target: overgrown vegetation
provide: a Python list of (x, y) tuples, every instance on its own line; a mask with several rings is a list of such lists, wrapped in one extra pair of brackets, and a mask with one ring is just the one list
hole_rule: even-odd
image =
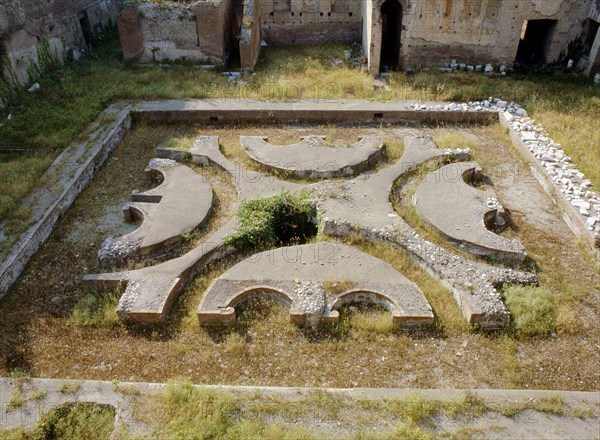
[(0, 430), (0, 437), (7, 440), (68, 440), (83, 439), (106, 440), (110, 439), (114, 424), (115, 412), (112, 406), (89, 403), (67, 403), (57, 407), (44, 414), (35, 428), (28, 430), (21, 428), (6, 430)]
[(504, 301), (506, 305), (511, 313), (515, 330), (519, 335), (526, 336), (531, 336), (546, 335), (555, 330), (556, 326), (558, 309), (558, 301), (555, 295), (546, 288), (542, 287), (512, 285), (504, 288)]
[(317, 231), (316, 218), (316, 211), (309, 192), (303, 191), (297, 196), (286, 191), (274, 196), (245, 201), (239, 207), (237, 212), (238, 224), (235, 232), (225, 238), (225, 243), (243, 249), (266, 249), (281, 245), (287, 245), (304, 243), (309, 238), (315, 235)]
[(120, 298), (122, 294), (121, 290), (109, 291), (89, 292), (80, 297), (76, 304), (68, 321), (71, 325), (90, 325), (94, 326), (113, 325), (120, 323), (115, 311)]
[[(153, 434), (159, 438), (185, 438), (204, 439), (215, 438), (238, 439), (254, 438), (269, 439), (289, 438), (294, 439), (321, 439), (328, 438), (351, 439), (414, 439), (457, 438), (452, 431), (440, 431), (446, 421), (452, 421), (459, 426), (469, 422), (477, 425), (477, 419), (490, 410), (511, 417), (522, 411), (531, 410), (553, 415), (574, 415), (579, 409), (568, 406), (559, 395), (549, 395), (536, 399), (512, 401), (508, 404), (504, 402), (489, 402), (475, 394), (468, 392), (456, 397), (445, 399), (431, 398), (419, 393), (413, 393), (401, 398), (379, 399), (355, 399), (340, 394), (319, 390), (293, 396), (282, 396), (244, 393), (234, 394), (208, 388), (196, 387), (186, 380), (176, 380), (170, 382), (162, 392), (139, 400), (135, 412), (142, 422), (153, 428)], [(321, 428), (329, 423), (337, 421), (335, 434)], [(379, 429), (376, 436), (372, 430), (376, 425)], [(468, 431), (469, 425), (460, 428)]]

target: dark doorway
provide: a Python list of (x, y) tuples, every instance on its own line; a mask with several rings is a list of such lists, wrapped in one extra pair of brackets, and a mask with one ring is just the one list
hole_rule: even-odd
[(232, 8), (229, 17), (229, 22), (226, 27), (225, 42), (226, 47), (225, 64), (226, 69), (231, 70), (236, 70), (240, 68), (241, 59), (240, 58), (240, 37), (244, 11), (244, 2), (240, 0), (234, 0), (232, 3)]
[(521, 32), (521, 38), (517, 52), (516, 59), (517, 64), (524, 66), (529, 66), (539, 64), (547, 64), (547, 60), (548, 52), (553, 34), (558, 20), (525, 20)]
[(397, 0), (387, 0), (381, 5), (382, 29), (381, 55), (380, 57), (380, 70), (396, 70), (399, 66), (401, 41), (402, 19), (402, 7)]
[(4, 67), (8, 65), (8, 56), (3, 39), (0, 39), (0, 78), (4, 73), (4, 69), (6, 68)]
[(93, 32), (91, 24), (88, 16), (86, 12), (80, 13), (80, 18), (79, 20), (85, 44), (89, 46), (91, 44), (93, 36)]
[(587, 19), (584, 25), (583, 42), (583, 46), (582, 53), (589, 53), (591, 50), (595, 40), (597, 34), (600, 27), (600, 23), (596, 22), (597, 21), (591, 19)]

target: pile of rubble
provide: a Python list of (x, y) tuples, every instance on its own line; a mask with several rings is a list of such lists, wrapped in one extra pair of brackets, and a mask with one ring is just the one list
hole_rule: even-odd
[(561, 145), (553, 141), (539, 124), (527, 117), (521, 118), (515, 117), (511, 114), (505, 113), (506, 120), (519, 135), (524, 144), (532, 154), (541, 164), (549, 178), (556, 184), (560, 191), (573, 206), (579, 209), (579, 213), (586, 218), (586, 225), (589, 231), (593, 232), (597, 242), (600, 241), (600, 197), (592, 189), (592, 183), (583, 173), (579, 171), (568, 155), (562, 150)]
[(536, 124), (534, 120), (528, 117), (527, 111), (515, 102), (490, 97), (484, 100), (465, 103), (429, 104), (418, 103), (410, 105), (410, 108), (419, 111), (487, 111), (502, 112), (506, 120), (518, 134), (535, 159), (539, 161), (548, 176), (557, 186), (559, 190), (573, 206), (579, 209), (579, 213), (584, 216), (587, 229), (594, 234), (596, 242), (600, 244), (600, 197), (592, 189), (592, 183), (584, 174), (580, 172), (567, 154), (563, 151), (561, 146), (548, 136), (541, 125)]

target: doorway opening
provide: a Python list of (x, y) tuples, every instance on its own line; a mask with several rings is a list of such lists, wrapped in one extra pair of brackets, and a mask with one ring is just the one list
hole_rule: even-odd
[(84, 41), (86, 46), (90, 46), (93, 38), (93, 30), (88, 16), (86, 12), (82, 12), (80, 15), (79, 21), (83, 36)]
[(541, 64), (546, 64), (548, 61), (548, 53), (550, 46), (552, 37), (557, 24), (557, 20), (539, 19), (541, 20), (525, 20), (522, 28), (520, 41), (517, 52), (516, 59), (517, 64), (524, 67)]
[(587, 19), (584, 24), (584, 30), (582, 40), (583, 47), (582, 48), (582, 54), (589, 54), (592, 49), (600, 27), (600, 23), (596, 21), (591, 19)]
[(380, 69), (381, 71), (398, 69), (400, 61), (401, 35), (402, 25), (402, 7), (398, 0), (387, 0), (381, 5), (382, 28), (382, 36), (380, 62)]

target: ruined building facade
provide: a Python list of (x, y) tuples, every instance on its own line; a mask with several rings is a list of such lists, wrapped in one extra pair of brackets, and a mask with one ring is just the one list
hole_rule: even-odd
[(42, 43), (47, 41), (51, 54), (62, 61), (66, 51), (84, 47), (98, 32), (116, 22), (117, 10), (116, 0), (0, 0), (0, 69), (5, 72), (10, 71), (19, 82), (26, 82), (28, 78), (27, 70), (32, 63), (38, 63), (38, 49)]
[(207, 0), (199, 2), (182, 2), (165, 7), (150, 3), (123, 5), (119, 25), (125, 59), (146, 61), (185, 58), (194, 61), (210, 60), (221, 63), (239, 56), (242, 68), (253, 69), (263, 40), (268, 44), (317, 43), (339, 41), (360, 42), (371, 72), (375, 73), (385, 68), (400, 68), (443, 65), (453, 59), (469, 64), (486, 63), (512, 65), (515, 61), (525, 64), (555, 62), (572, 46), (582, 67), (588, 74), (600, 71), (600, 0), (243, 0)]

